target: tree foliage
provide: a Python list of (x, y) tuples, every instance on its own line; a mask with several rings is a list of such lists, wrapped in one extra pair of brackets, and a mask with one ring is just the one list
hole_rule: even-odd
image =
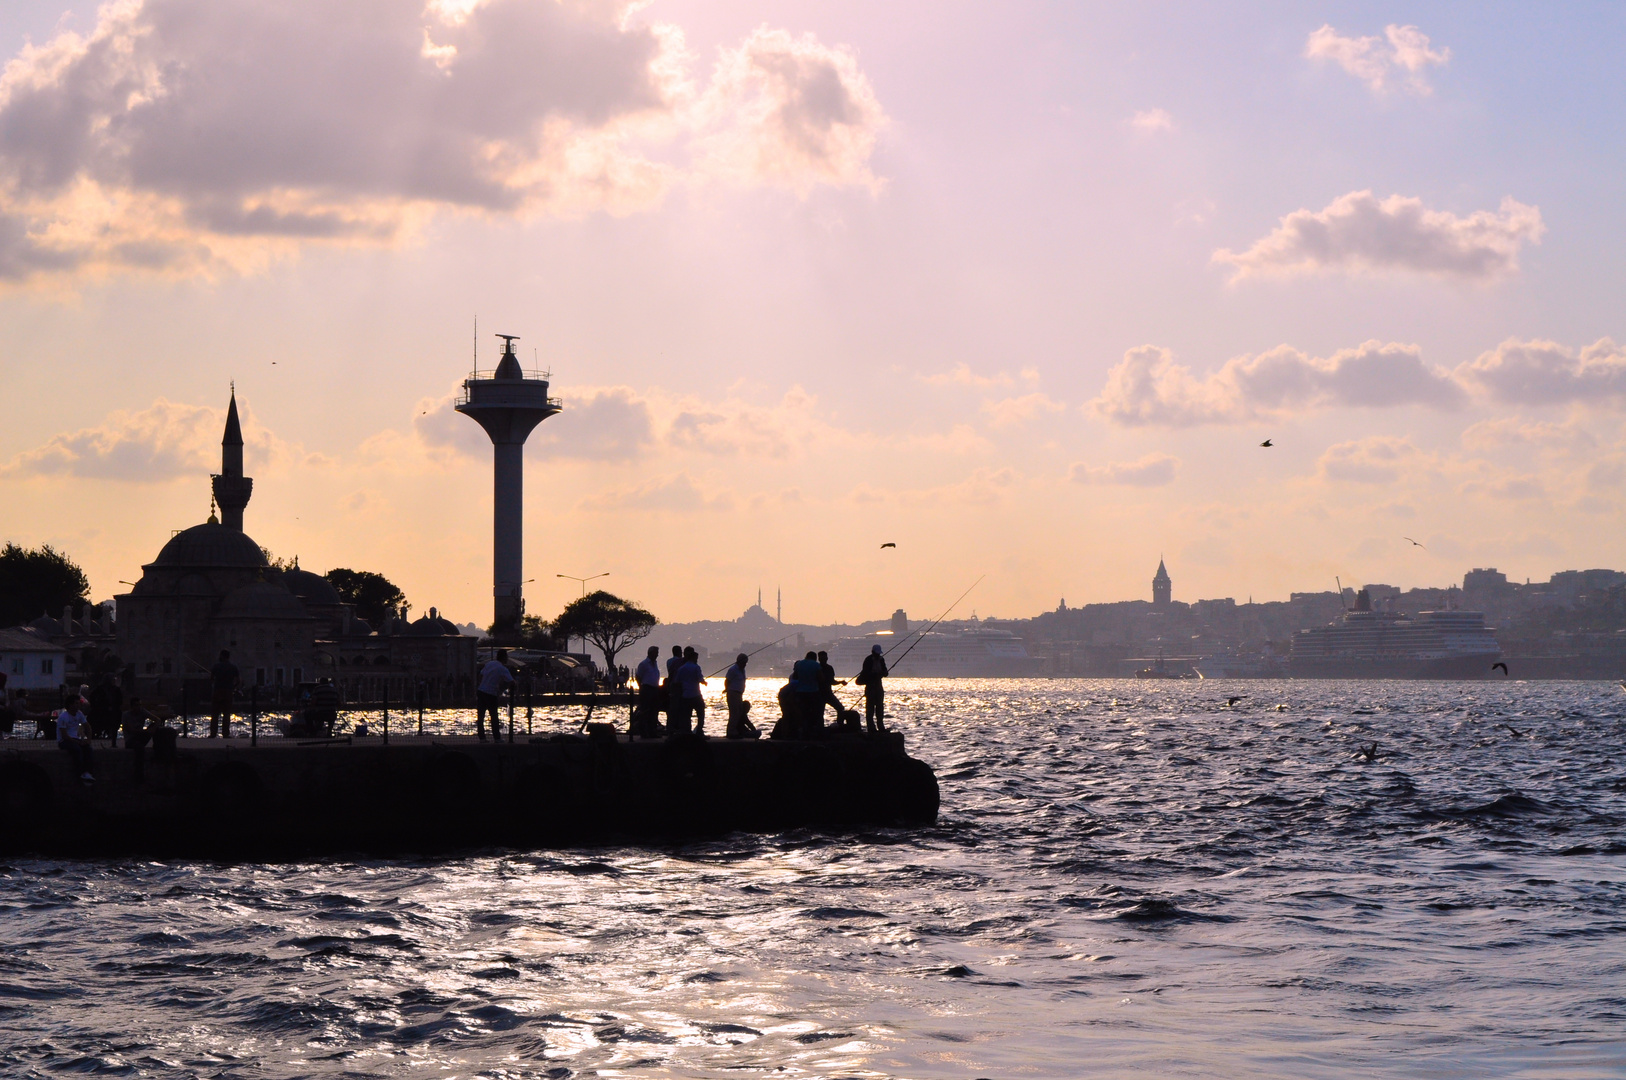
[(357, 571), (344, 568), (336, 568), (328, 571), (325, 576), (344, 602), (354, 605), (357, 615), (376, 628), (380, 627), (387, 615), (402, 615), (406, 602), (405, 594), (384, 576), (368, 571)]
[(561, 645), (551, 625), (539, 616), (526, 615), (521, 618), (518, 630), (519, 647), (544, 651), (560, 650)]
[(37, 549), (25, 549), (9, 541), (0, 552), (0, 627), (19, 625), (37, 618), (43, 613), (59, 618), (63, 606), (84, 604), (89, 591), (88, 579), (81, 568), (70, 559), (47, 544)]
[(603, 652), (607, 669), (614, 669), (616, 653), (648, 635), (659, 622), (653, 614), (633, 603), (599, 589), (571, 603), (552, 624), (553, 633), (561, 638), (583, 637)]

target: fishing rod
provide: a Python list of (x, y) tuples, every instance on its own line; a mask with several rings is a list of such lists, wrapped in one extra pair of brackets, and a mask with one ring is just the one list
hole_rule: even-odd
[(981, 576), (947, 608), (937, 619), (933, 620), (917, 639), (904, 653), (900, 655), (894, 663), (901, 663), (907, 656), (924, 638), (927, 634), (945, 619), (948, 615), (986, 576), (985, 574)]

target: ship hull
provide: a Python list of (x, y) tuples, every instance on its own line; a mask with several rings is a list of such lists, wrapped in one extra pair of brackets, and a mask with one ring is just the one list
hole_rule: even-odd
[(1451, 680), (1484, 679), (1491, 675), (1491, 667), (1500, 657), (1490, 654), (1436, 658), (1393, 658), (1379, 659), (1340, 657), (1292, 657), (1288, 667), (1290, 678), (1356, 679)]

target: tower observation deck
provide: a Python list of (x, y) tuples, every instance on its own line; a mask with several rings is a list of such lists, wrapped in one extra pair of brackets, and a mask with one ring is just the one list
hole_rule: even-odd
[(494, 372), (473, 371), (464, 383), (455, 408), (480, 424), (494, 445), (493, 552), (494, 638), (500, 643), (509, 643), (517, 637), (518, 624), (523, 613), (523, 444), (539, 422), (560, 411), (560, 402), (548, 396), (548, 372), (524, 371), (514, 350), (515, 335), (499, 335), (505, 347)]

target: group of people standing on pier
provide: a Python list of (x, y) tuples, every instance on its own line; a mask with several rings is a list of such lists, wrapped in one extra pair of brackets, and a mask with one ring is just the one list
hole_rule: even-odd
[[(836, 696), (834, 688), (847, 682), (838, 679), (826, 653), (811, 651), (794, 664), (790, 678), (777, 694), (781, 715), (768, 737), (786, 739), (816, 739), (839, 733), (884, 732), (884, 680), (889, 673), (879, 644), (866, 657), (855, 682), (865, 688), (865, 715), (863, 721)], [(701, 667), (695, 647), (674, 646), (662, 669), (659, 646), (650, 646), (636, 670), (637, 696), (629, 731), (630, 737), (676, 739), (705, 734), (706, 700), (701, 688), (710, 684)], [(750, 655), (741, 652), (724, 673), (724, 699), (727, 711), (725, 736), (730, 739), (757, 739), (764, 733), (749, 718), (752, 703), (744, 699)], [(835, 724), (827, 726), (825, 721), (826, 706), (835, 708)]]

